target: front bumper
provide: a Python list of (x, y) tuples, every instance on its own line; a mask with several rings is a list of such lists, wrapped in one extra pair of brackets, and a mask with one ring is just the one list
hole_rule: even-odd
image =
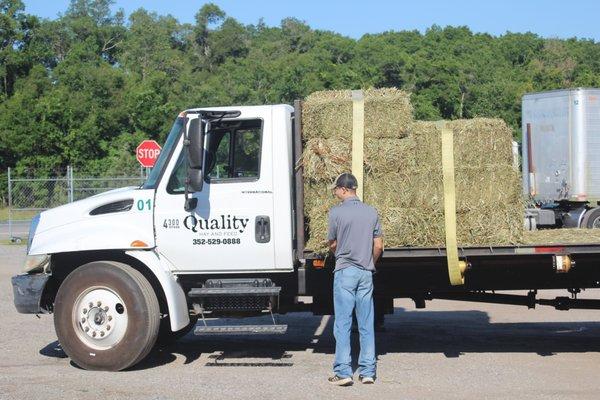
[(37, 274), (24, 274), (13, 276), (11, 280), (13, 285), (14, 305), (19, 313), (30, 314), (35, 314), (48, 312), (41, 307), (41, 300), (44, 289), (51, 275), (43, 273), (39, 273)]

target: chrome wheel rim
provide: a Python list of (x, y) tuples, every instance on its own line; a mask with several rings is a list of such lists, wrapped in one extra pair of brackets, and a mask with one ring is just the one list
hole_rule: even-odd
[(120, 296), (114, 291), (107, 287), (99, 286), (95, 286), (87, 289), (80, 294), (75, 302), (73, 310), (72, 318), (76, 334), (81, 341), (87, 346), (96, 350), (106, 350), (115, 347), (123, 338), (127, 330), (128, 322), (128, 313), (124, 303)]

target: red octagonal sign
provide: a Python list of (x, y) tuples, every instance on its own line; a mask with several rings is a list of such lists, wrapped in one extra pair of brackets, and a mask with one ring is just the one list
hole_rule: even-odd
[(161, 149), (160, 145), (156, 141), (152, 140), (145, 140), (140, 143), (136, 149), (136, 157), (137, 159), (143, 167), (153, 167), (160, 153)]

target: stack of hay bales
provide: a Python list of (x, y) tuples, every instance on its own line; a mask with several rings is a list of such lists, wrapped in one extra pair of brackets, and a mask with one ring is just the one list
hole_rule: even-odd
[[(395, 89), (365, 90), (364, 188), (364, 201), (378, 209), (383, 226), (386, 246), (444, 247), (445, 243), (441, 140), (441, 132), (433, 122), (414, 121), (408, 93)], [(521, 198), (519, 172), (513, 167), (512, 144), (512, 133), (503, 121), (496, 119), (472, 119), (446, 122), (454, 132), (454, 146), (458, 245), (465, 246), (509, 245), (521, 242), (523, 231), (523, 202)], [(305, 215), (309, 229), (309, 238), (305, 248), (315, 251), (323, 251), (326, 247), (327, 214), (330, 207), (337, 203), (329, 187), (337, 175), (351, 170), (352, 154), (352, 100), (350, 91), (329, 91), (315, 93), (307, 98), (303, 105), (302, 118), (305, 147), (302, 160), (304, 169)]]

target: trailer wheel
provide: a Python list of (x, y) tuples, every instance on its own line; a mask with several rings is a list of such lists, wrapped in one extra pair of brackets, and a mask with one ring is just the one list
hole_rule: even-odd
[(158, 300), (149, 282), (140, 272), (125, 264), (109, 261), (98, 261), (86, 264), (76, 269), (68, 275), (59, 288), (55, 301), (55, 310), (54, 323), (58, 339), (65, 353), (80, 367), (90, 370), (118, 371), (132, 366), (140, 361), (149, 353), (156, 341), (160, 320), (160, 312)]
[(600, 228), (600, 207), (596, 207), (587, 211), (582, 219), (581, 227), (583, 228), (596, 229)]

